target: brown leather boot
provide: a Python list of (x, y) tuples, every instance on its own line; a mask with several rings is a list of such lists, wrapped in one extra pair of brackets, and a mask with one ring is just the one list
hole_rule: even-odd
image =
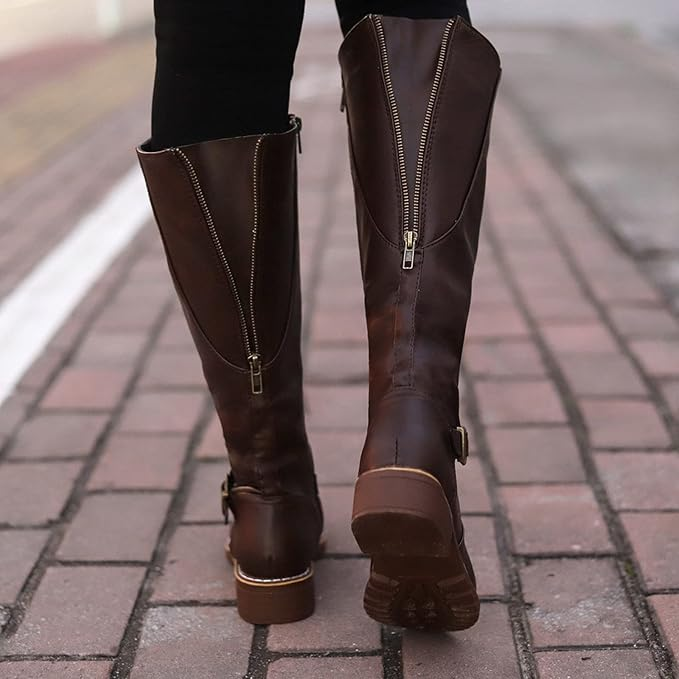
[(498, 55), (486, 39), (462, 20), (417, 20), (370, 15), (349, 31), (339, 52), (348, 122), (369, 340), (370, 378), (369, 425), (355, 490), (352, 529), (362, 551), (373, 559), (364, 602), (367, 613), (380, 622), (411, 627), (463, 629), (475, 624), (480, 610), (474, 575), (465, 547), (456, 486), (455, 459), (464, 464), (468, 453), (467, 436), (459, 421), (458, 381), (481, 218), (490, 118), (500, 72)]
[(235, 520), (231, 531), (230, 554), (233, 562), (239, 612), (247, 622), (264, 624), (294, 621), (310, 615), (314, 610), (313, 561), (319, 550), (322, 514), (304, 421), (300, 345), (300, 318), (301, 312), (296, 185), (296, 150), (301, 121), (292, 116), (288, 132), (224, 139), (153, 152), (144, 144), (138, 152), (175, 285), (202, 362), (203, 370), (221, 422), (232, 469), (222, 488), (224, 514), (231, 510)]

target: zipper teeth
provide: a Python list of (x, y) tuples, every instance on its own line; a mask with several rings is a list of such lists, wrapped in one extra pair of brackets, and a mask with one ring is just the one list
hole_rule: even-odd
[(399, 113), (393, 86), (383, 25), (380, 16), (372, 15), (373, 23), (376, 30), (379, 45), (383, 77), (391, 113), (394, 132), (401, 185), (401, 190), (403, 229), (404, 234), (408, 227), (410, 204), (408, 182), (406, 169), (404, 145)]
[(238, 310), (242, 334), (246, 352), (248, 357), (252, 354), (245, 313), (232, 271), (225, 254), (215, 226), (213, 218), (205, 197), (196, 172), (191, 162), (184, 152), (180, 149), (175, 149), (175, 153), (179, 156), (187, 171), (196, 196), (202, 211), (214, 246), (230, 284)]
[(413, 193), (413, 201), (414, 205), (412, 228), (417, 237), (420, 226), (420, 202), (424, 168), (424, 162), (434, 110), (436, 104), (448, 47), (450, 34), (454, 25), (454, 20), (450, 19), (447, 23), (442, 36), (442, 40), (429, 99), (425, 114), (416, 163), (415, 182)]
[(250, 316), (252, 332), (253, 349), (255, 354), (259, 354), (259, 348), (256, 327), (254, 298), (255, 294), (255, 278), (256, 250), (259, 222), (259, 191), (258, 176), (260, 148), (264, 137), (259, 137), (256, 143), (253, 161), (253, 223), (251, 253), (250, 281), (249, 294)]

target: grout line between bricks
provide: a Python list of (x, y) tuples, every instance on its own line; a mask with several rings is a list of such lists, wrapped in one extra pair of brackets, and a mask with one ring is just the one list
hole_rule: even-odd
[(269, 628), (263, 625), (255, 625), (254, 628), (247, 670), (244, 679), (265, 679), (268, 671), (268, 666), (271, 661), (270, 655), (267, 649), (268, 634)]
[(617, 557), (622, 559), (623, 555), (614, 550), (609, 551), (584, 551), (575, 553), (571, 552), (512, 552), (516, 559), (524, 560), (527, 563), (531, 562), (549, 560), (581, 560), (585, 559), (592, 560), (610, 560)]
[(403, 630), (395, 627), (383, 626), (381, 628), (381, 640), (383, 651), (383, 679), (402, 679), (403, 675), (403, 663), (402, 652)]
[(0, 664), (12, 662), (29, 662), (34, 661), (59, 662), (86, 661), (111, 661), (114, 657), (113, 655), (97, 654), (68, 655), (64, 654), (36, 654), (32, 655), (20, 654), (14, 655), (7, 655), (0, 657)]
[(545, 652), (592, 651), (630, 650), (649, 650), (645, 644), (593, 644), (591, 645), (547, 645), (535, 647), (535, 651), (545, 653)]
[(146, 568), (149, 564), (151, 560), (115, 560), (107, 559), (97, 560), (93, 559), (89, 560), (81, 559), (67, 559), (55, 558), (47, 561), (47, 567), (54, 567), (58, 568), (63, 567), (99, 567), (103, 566), (116, 568), (125, 567), (142, 567)]
[(340, 648), (325, 650), (326, 649), (312, 650), (269, 651), (272, 661), (281, 658), (344, 658), (367, 657), (379, 657), (383, 654), (381, 649), (365, 650), (352, 650)]
[(156, 601), (152, 601), (147, 604), (147, 609), (160, 608), (168, 608), (191, 607), (199, 608), (202, 607), (219, 607), (224, 608), (235, 607), (237, 603), (235, 599), (209, 600), (196, 600), (188, 599), (186, 600)]

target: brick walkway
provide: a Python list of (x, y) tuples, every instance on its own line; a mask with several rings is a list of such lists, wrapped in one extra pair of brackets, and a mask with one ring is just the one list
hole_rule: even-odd
[[(0, 679), (82, 678), (183, 679), (417, 678), (668, 679), (677, 675), (672, 653), (679, 654), (679, 323), (658, 292), (570, 186), (509, 98), (499, 100), (491, 156), (487, 209), (464, 363), (464, 419), (472, 432), (473, 454), (460, 479), (466, 528), (483, 600), (480, 624), (465, 633), (432, 636), (379, 627), (362, 613), (361, 598), (368, 563), (358, 552), (348, 528), (352, 488), (366, 420), (366, 350), (351, 190), (334, 69), (337, 32), (315, 27), (307, 32), (300, 55), (294, 107), (305, 119), (301, 163), (302, 239), (308, 420), (327, 517), (328, 554), (318, 565), (318, 607), (314, 618), (293, 625), (253, 629), (236, 617), (233, 583), (224, 560), (217, 490), (226, 469), (218, 429), (180, 311), (173, 297), (157, 237), (150, 224), (87, 295), (0, 411)], [(79, 172), (97, 148), (99, 164), (126, 169), (122, 152), (144, 133), (146, 110), (130, 82), (123, 83), (115, 112), (111, 92), (62, 135), (71, 167), (67, 191), (59, 179), (64, 156), (56, 143), (48, 158), (35, 153), (4, 169), (3, 200), (29, 201), (36, 208), (23, 223), (15, 212), (2, 225), (3, 248), (31, 236), (38, 242), (48, 225), (35, 206), (35, 196), (61, 195), (55, 228), (62, 234), (108, 184), (110, 171)], [(33, 78), (21, 101), (44, 101), (41, 94), (84, 87), (92, 73), (125, 68), (149, 43), (137, 40), (122, 44), (118, 57), (106, 51), (84, 76), (65, 66)], [(3, 281), (17, 263), (9, 259), (2, 266)], [(27, 124), (42, 125), (39, 111)]]

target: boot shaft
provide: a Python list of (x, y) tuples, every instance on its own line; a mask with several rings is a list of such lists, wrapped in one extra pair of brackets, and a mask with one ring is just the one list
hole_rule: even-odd
[(339, 52), (347, 114), (369, 337), (371, 408), (391, 391), (406, 389), (426, 394), (441, 404), (449, 423), (457, 424), (459, 366), (471, 294), (471, 282), (477, 249), (485, 182), (485, 168), (492, 108), (500, 73), (499, 58), (490, 43), (461, 19), (441, 20), (415, 20), (369, 15), (348, 34)]
[(267, 492), (307, 490), (313, 476), (304, 423), (300, 345), (301, 307), (296, 186), (296, 158), (300, 121), (292, 116), (289, 132), (218, 140), (154, 152), (141, 148), (138, 152), (174, 282), (203, 365), (203, 370), (221, 422), (231, 462), (238, 484), (249, 484)]

